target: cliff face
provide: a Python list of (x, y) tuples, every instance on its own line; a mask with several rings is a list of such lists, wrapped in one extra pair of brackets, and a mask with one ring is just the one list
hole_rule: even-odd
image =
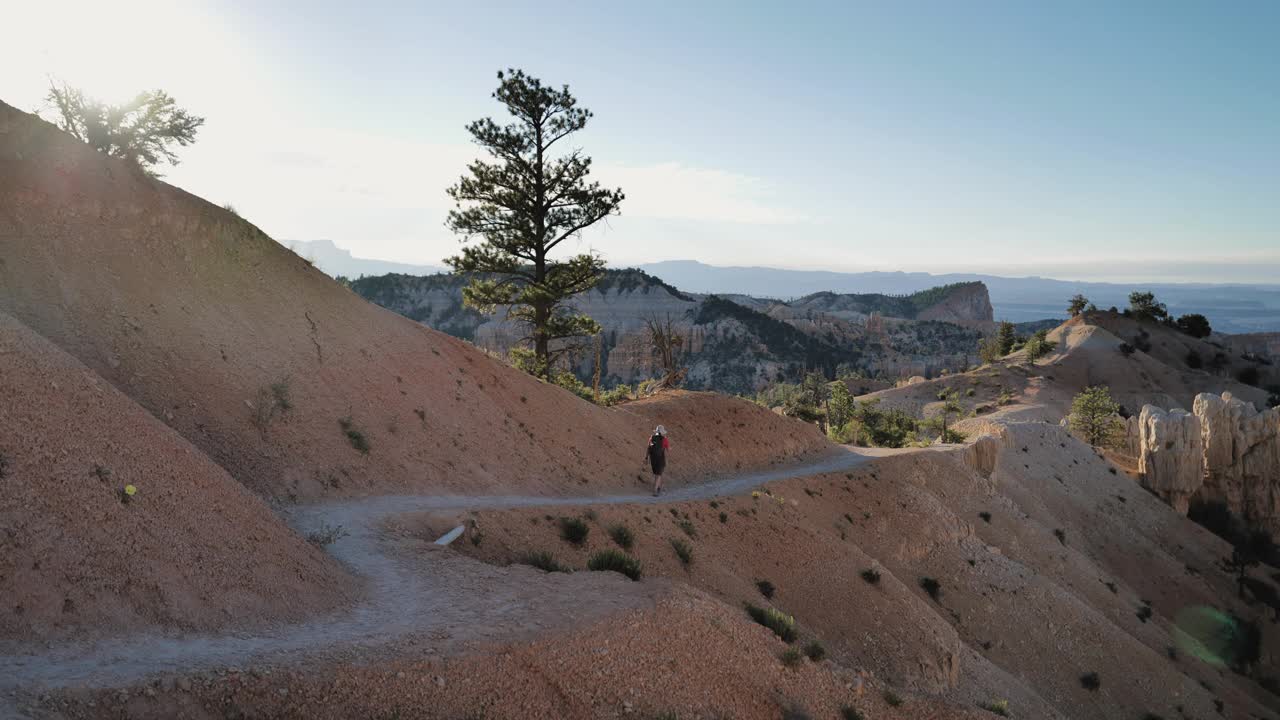
[(1280, 407), (1259, 413), (1253, 406), (1225, 393), (1221, 396), (1203, 393), (1195, 398), (1192, 414), (1177, 409), (1169, 413), (1149, 405), (1144, 408), (1138, 424), (1139, 469), (1143, 474), (1143, 484), (1183, 513), (1194, 503), (1221, 503), (1249, 527), (1264, 530), (1280, 537)]
[(1200, 421), (1198, 417), (1180, 409), (1166, 411), (1148, 404), (1143, 409), (1138, 419), (1139, 441), (1137, 450), (1143, 485), (1170, 504), (1177, 512), (1186, 515), (1191, 499), (1203, 484), (1202, 459), (1204, 454)]
[[(913, 316), (919, 314), (916, 304), (936, 314), (963, 315), (963, 306), (985, 300), (985, 288), (964, 286), (940, 289), (901, 298), (886, 296), (832, 296), (831, 306), (848, 311), (822, 312), (823, 303), (788, 303), (738, 296), (692, 296), (638, 270), (609, 270), (596, 288), (570, 299), (570, 307), (595, 319), (603, 328), (600, 344), (601, 377), (604, 385), (634, 384), (663, 374), (652, 351), (646, 320), (669, 321), (683, 341), (682, 365), (688, 368), (686, 387), (749, 394), (776, 380), (798, 380), (807, 370), (818, 369), (832, 376), (840, 368), (893, 377), (933, 372), (968, 364), (974, 357), (979, 331), (950, 322), (884, 317), (876, 310), (870, 317), (848, 309), (882, 307)], [(353, 281), (351, 289), (372, 301), (422, 323), (470, 341), (487, 350), (502, 354), (522, 342), (528, 330), (507, 318), (504, 310), (485, 316), (463, 305), (464, 278), (448, 275), (422, 276), (389, 275)], [(596, 349), (590, 340), (567, 360), (580, 379), (589, 382), (595, 373)]]
[(955, 286), (937, 303), (924, 309), (918, 314), (917, 319), (948, 322), (966, 326), (986, 328), (992, 324), (994, 320), (989, 294), (985, 284), (979, 282)]

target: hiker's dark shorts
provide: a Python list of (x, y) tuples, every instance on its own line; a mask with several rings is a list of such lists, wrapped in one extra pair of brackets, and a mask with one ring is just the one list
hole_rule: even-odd
[(665, 468), (665, 457), (658, 457), (650, 456), (650, 464), (654, 475), (662, 475)]

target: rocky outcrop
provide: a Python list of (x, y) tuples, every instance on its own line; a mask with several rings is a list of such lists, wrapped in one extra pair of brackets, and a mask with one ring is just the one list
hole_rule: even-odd
[(1207, 501), (1221, 502), (1251, 527), (1267, 530), (1280, 537), (1280, 407), (1259, 413), (1253, 406), (1224, 393), (1221, 397), (1210, 394), (1200, 394), (1195, 398), (1194, 411), (1202, 425), (1204, 486), (1201, 495)]
[(1181, 513), (1186, 513), (1191, 503), (1221, 503), (1250, 528), (1265, 530), (1280, 538), (1280, 407), (1260, 413), (1253, 405), (1225, 393), (1221, 396), (1203, 392), (1195, 397), (1192, 414), (1181, 410), (1165, 411), (1150, 405), (1144, 407), (1138, 422), (1137, 456), (1143, 485), (1162, 497)]
[(993, 324), (993, 310), (987, 288), (981, 281), (956, 286), (941, 300), (935, 304), (920, 311), (916, 319), (947, 322), (967, 326), (984, 328)]
[(1138, 419), (1140, 438), (1138, 452), (1139, 468), (1142, 484), (1181, 513), (1186, 515), (1192, 498), (1203, 485), (1201, 425), (1198, 417), (1180, 409), (1166, 411), (1152, 405), (1145, 405)]

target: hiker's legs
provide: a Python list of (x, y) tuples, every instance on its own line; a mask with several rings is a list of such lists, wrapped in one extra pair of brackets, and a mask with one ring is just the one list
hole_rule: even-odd
[(655, 496), (660, 494), (662, 489), (662, 474), (655, 474), (654, 479), (654, 492), (653, 490)]

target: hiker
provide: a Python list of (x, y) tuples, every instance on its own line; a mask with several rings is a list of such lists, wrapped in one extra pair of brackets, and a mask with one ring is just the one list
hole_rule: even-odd
[(670, 446), (667, 436), (667, 431), (663, 425), (658, 425), (648, 443), (646, 454), (646, 458), (654, 475), (654, 486), (653, 493), (655, 497), (660, 495), (662, 491), (662, 476), (665, 468), (666, 452)]

